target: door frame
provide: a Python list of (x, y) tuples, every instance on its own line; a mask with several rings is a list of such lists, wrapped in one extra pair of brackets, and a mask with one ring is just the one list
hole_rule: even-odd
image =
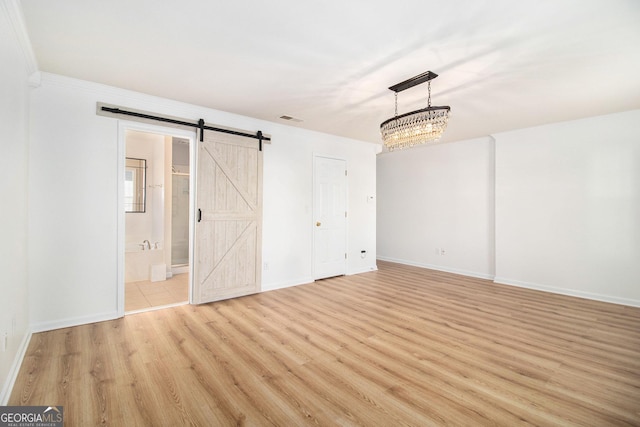
[(195, 203), (197, 156), (196, 143), (197, 139), (196, 130), (192, 131), (170, 127), (159, 126), (135, 121), (118, 120), (118, 136), (117, 155), (118, 159), (117, 170), (117, 293), (116, 302), (118, 317), (123, 317), (125, 313), (125, 226), (124, 195), (124, 180), (126, 149), (126, 131), (130, 130), (185, 138), (189, 138), (189, 159), (190, 163), (189, 202), (189, 295), (188, 302), (192, 304), (193, 267), (195, 220), (194, 216), (195, 208)]
[[(324, 158), (334, 160), (343, 161), (348, 175), (345, 178), (345, 209), (348, 214), (349, 210), (349, 191), (348, 162), (346, 158), (320, 153), (314, 152), (312, 158), (312, 221), (311, 225), (312, 231), (312, 277), (314, 281), (318, 280), (316, 268), (316, 228), (315, 223), (317, 219), (315, 218), (316, 210), (315, 202), (316, 198), (316, 158)], [(349, 253), (349, 217), (347, 213), (345, 220), (344, 237), (345, 253)], [(345, 257), (344, 266), (344, 274), (346, 275), (348, 271), (348, 259)]]

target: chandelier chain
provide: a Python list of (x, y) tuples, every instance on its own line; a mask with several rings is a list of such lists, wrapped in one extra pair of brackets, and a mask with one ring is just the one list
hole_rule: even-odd
[[(428, 85), (428, 107), (431, 107), (431, 83), (429, 80)], [(397, 113), (396, 114), (397, 116)]]
[(397, 118), (398, 114), (398, 94), (399, 93), (395, 92), (395, 115)]

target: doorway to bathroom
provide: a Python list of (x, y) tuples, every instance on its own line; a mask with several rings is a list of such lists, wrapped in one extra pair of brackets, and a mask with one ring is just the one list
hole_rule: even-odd
[(124, 212), (124, 293), (124, 315), (189, 303), (191, 291), (192, 223), (193, 187), (192, 176), (193, 134), (154, 126), (132, 124), (124, 126), (121, 132), (124, 157), (124, 185), (122, 189)]

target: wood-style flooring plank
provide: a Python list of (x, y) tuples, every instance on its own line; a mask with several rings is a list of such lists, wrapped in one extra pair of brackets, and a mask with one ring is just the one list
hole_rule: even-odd
[(597, 426), (640, 425), (640, 309), (501, 285), (485, 280), (379, 261), (379, 271), (322, 280), (315, 283), (198, 306), (183, 306), (127, 316), (123, 319), (34, 334), (8, 404), (15, 405), (64, 405), (66, 426), (107, 425), (117, 426), (210, 425), (302, 426), (306, 425), (395, 426), (486, 425)]

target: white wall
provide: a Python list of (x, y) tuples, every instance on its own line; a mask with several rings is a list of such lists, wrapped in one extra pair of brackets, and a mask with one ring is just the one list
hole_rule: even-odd
[[(0, 198), (2, 206), (0, 210), (0, 271), (2, 275), (0, 281), (0, 405), (6, 405), (11, 384), (14, 379), (29, 336), (28, 309), (27, 234), (27, 181), (28, 159), (28, 99), (29, 95), (28, 76), (31, 71), (21, 46), (16, 26), (17, 8), (14, 2), (1, 2), (0, 7), (0, 79)], [(6, 351), (1, 350), (6, 334)]]
[(152, 246), (157, 242), (163, 245), (165, 232), (164, 223), (165, 208), (164, 204), (165, 176), (165, 135), (135, 131), (126, 131), (126, 157), (146, 160), (146, 200), (145, 213), (125, 213), (125, 247), (140, 245), (145, 240), (149, 240)]
[[(348, 273), (375, 270), (375, 204), (367, 204), (367, 195), (375, 193), (375, 159), (376, 145), (231, 114), (50, 74), (42, 73), (42, 86), (32, 92), (30, 186), (29, 202), (31, 206), (29, 252), (33, 328), (40, 330), (117, 317), (117, 213), (118, 119), (96, 116), (96, 102), (102, 102), (195, 120), (202, 118), (209, 123), (254, 131), (260, 130), (272, 136), (273, 142), (264, 146), (264, 166), (263, 260), (270, 268), (263, 272), (263, 290), (304, 283), (311, 281), (312, 231), (311, 205), (312, 197), (312, 155), (318, 153), (345, 158), (349, 166), (349, 248)], [(368, 258), (359, 258), (362, 249), (368, 250)]]
[(626, 304), (640, 305), (640, 110), (496, 134), (496, 281)]
[(116, 301), (116, 287), (110, 288), (106, 283), (116, 283), (117, 241), (117, 212), (113, 205), (117, 202), (117, 126), (107, 119), (90, 114), (95, 108), (93, 97), (74, 87), (49, 81), (43, 76), (42, 85), (31, 92), (31, 132), (29, 170), (29, 277), (32, 327), (36, 331), (64, 325), (63, 319), (77, 319), (77, 323), (112, 317)]
[[(423, 147), (380, 155), (378, 161), (378, 258), (475, 276), (494, 278), (498, 282), (630, 305), (640, 305), (640, 109), (622, 113), (501, 133), (487, 138)], [(445, 255), (436, 255), (435, 248), (445, 248)]]
[[(342, 158), (347, 161), (348, 177), (348, 247), (347, 274), (355, 274), (375, 269), (376, 251), (376, 214), (375, 203), (367, 203), (367, 195), (375, 195), (376, 185), (375, 165), (376, 145), (290, 127), (288, 134), (274, 136), (274, 143), (264, 149), (264, 184), (263, 263), (269, 264), (269, 270), (263, 272), (263, 289), (272, 289), (313, 280), (312, 272), (313, 212), (312, 200), (313, 182), (313, 154)], [(367, 251), (366, 259), (361, 258), (361, 250)], [(280, 240), (281, 244), (272, 244)]]
[[(493, 139), (488, 137), (445, 144), (427, 145), (378, 155), (377, 168), (378, 192), (378, 258), (386, 260), (480, 277), (494, 277), (494, 254), (493, 197), (494, 186)], [(440, 255), (437, 249), (444, 249), (444, 254)]]

